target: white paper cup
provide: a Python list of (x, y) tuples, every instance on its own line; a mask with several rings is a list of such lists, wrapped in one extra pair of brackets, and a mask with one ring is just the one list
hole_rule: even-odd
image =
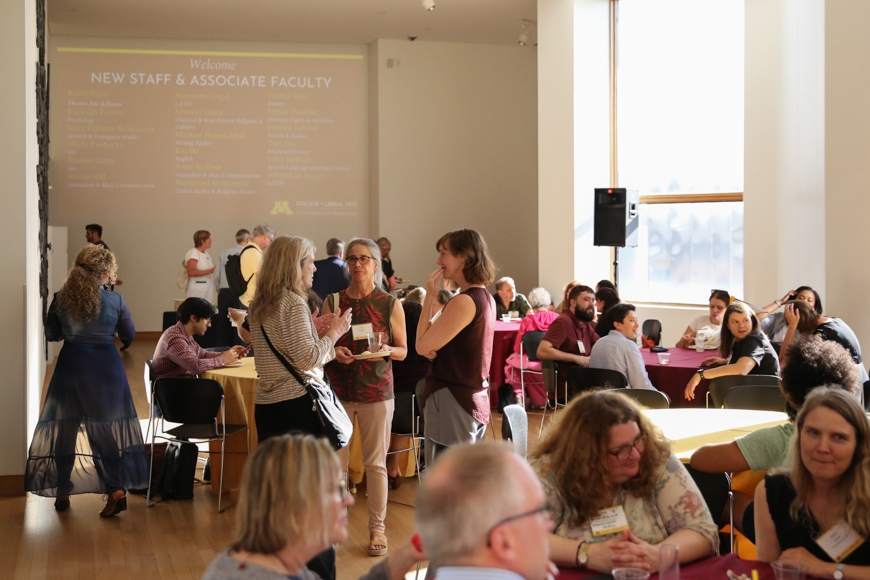
[(659, 352), (658, 355), (658, 360), (660, 365), (667, 365), (669, 364), (670, 354), (669, 352)]

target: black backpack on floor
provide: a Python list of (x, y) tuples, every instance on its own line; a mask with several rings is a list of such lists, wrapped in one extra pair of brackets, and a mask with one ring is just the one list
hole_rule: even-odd
[(172, 499), (192, 499), (198, 451), (198, 447), (192, 443), (183, 443), (176, 441), (170, 441), (167, 446), (163, 461), (163, 476), (160, 485), (161, 496), (163, 500)]

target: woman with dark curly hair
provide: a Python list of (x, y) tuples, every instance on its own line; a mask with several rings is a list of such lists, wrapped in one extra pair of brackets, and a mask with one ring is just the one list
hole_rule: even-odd
[(135, 332), (129, 311), (120, 295), (103, 289), (115, 281), (116, 263), (113, 254), (100, 246), (88, 245), (79, 252), (66, 281), (51, 304), (45, 326), (45, 334), (48, 341), (64, 341), (32, 441), (26, 468), (25, 489), (38, 495), (56, 497), (55, 510), (64, 512), (70, 505), (70, 494), (103, 493), (109, 497), (100, 517), (111, 517), (126, 509), (126, 490), (146, 488), (149, 482), (141, 429), (133, 402), (124, 367), (113, 340), (115, 332), (123, 340), (133, 340)]
[[(654, 573), (658, 570), (658, 543), (679, 545), (680, 562), (689, 562), (714, 554), (718, 548), (718, 530), (695, 483), (675, 455), (660, 429), (651, 423), (632, 400), (619, 394), (604, 390), (585, 393), (570, 403), (554, 422), (530, 459), (547, 493), (555, 527), (550, 539), (551, 559), (559, 566), (575, 566), (608, 573), (616, 567), (639, 567)], [(623, 513), (628, 529), (612, 532), (599, 529), (602, 519), (613, 513)]]

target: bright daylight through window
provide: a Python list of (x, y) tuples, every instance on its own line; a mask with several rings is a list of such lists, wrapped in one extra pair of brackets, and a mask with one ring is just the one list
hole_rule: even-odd
[[(656, 195), (731, 194), (743, 192), (744, 0), (618, 0), (617, 33), (617, 160), (619, 186), (638, 190), (644, 202)], [(743, 201), (722, 202), (713, 197), (706, 203), (642, 203), (638, 247), (620, 249), (619, 291), (626, 300), (679, 303), (705, 303), (711, 288), (726, 288), (732, 295), (743, 296)]]

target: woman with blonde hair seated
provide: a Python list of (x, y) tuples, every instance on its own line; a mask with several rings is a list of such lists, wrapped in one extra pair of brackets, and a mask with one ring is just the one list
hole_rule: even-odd
[[(260, 444), (248, 459), (244, 471), (237, 510), (235, 541), (214, 559), (203, 576), (203, 580), (230, 580), (250, 578), (260, 580), (285, 580), (289, 577), (300, 580), (317, 580), (322, 577), (307, 568), (305, 563), (334, 544), (347, 540), (348, 509), (354, 502), (352, 495), (346, 491), (338, 457), (325, 439), (317, 439), (310, 435), (290, 434), (270, 438)], [(401, 580), (410, 567), (424, 555), (408, 543), (360, 577), (370, 580)]]
[[(659, 428), (652, 424), (633, 401), (622, 395), (605, 390), (585, 393), (570, 403), (554, 422), (530, 459), (547, 493), (555, 527), (550, 539), (551, 558), (557, 565), (582, 567), (608, 573), (616, 567), (634, 567), (646, 569), (653, 573), (658, 570), (658, 544), (665, 543), (679, 546), (680, 561), (685, 563), (715, 554), (718, 548), (718, 530), (695, 483), (675, 455)], [(625, 526), (609, 531), (600, 527), (605, 516), (620, 513)]]
[(870, 426), (862, 408), (852, 395), (839, 389), (820, 387), (811, 392), (801, 407), (790, 452), (791, 468), (766, 477), (755, 491), (755, 520), (758, 560), (766, 561), (800, 562), (808, 567), (807, 576), (840, 580), (865, 580), (870, 578), (870, 544), (866, 541), (870, 533)]

